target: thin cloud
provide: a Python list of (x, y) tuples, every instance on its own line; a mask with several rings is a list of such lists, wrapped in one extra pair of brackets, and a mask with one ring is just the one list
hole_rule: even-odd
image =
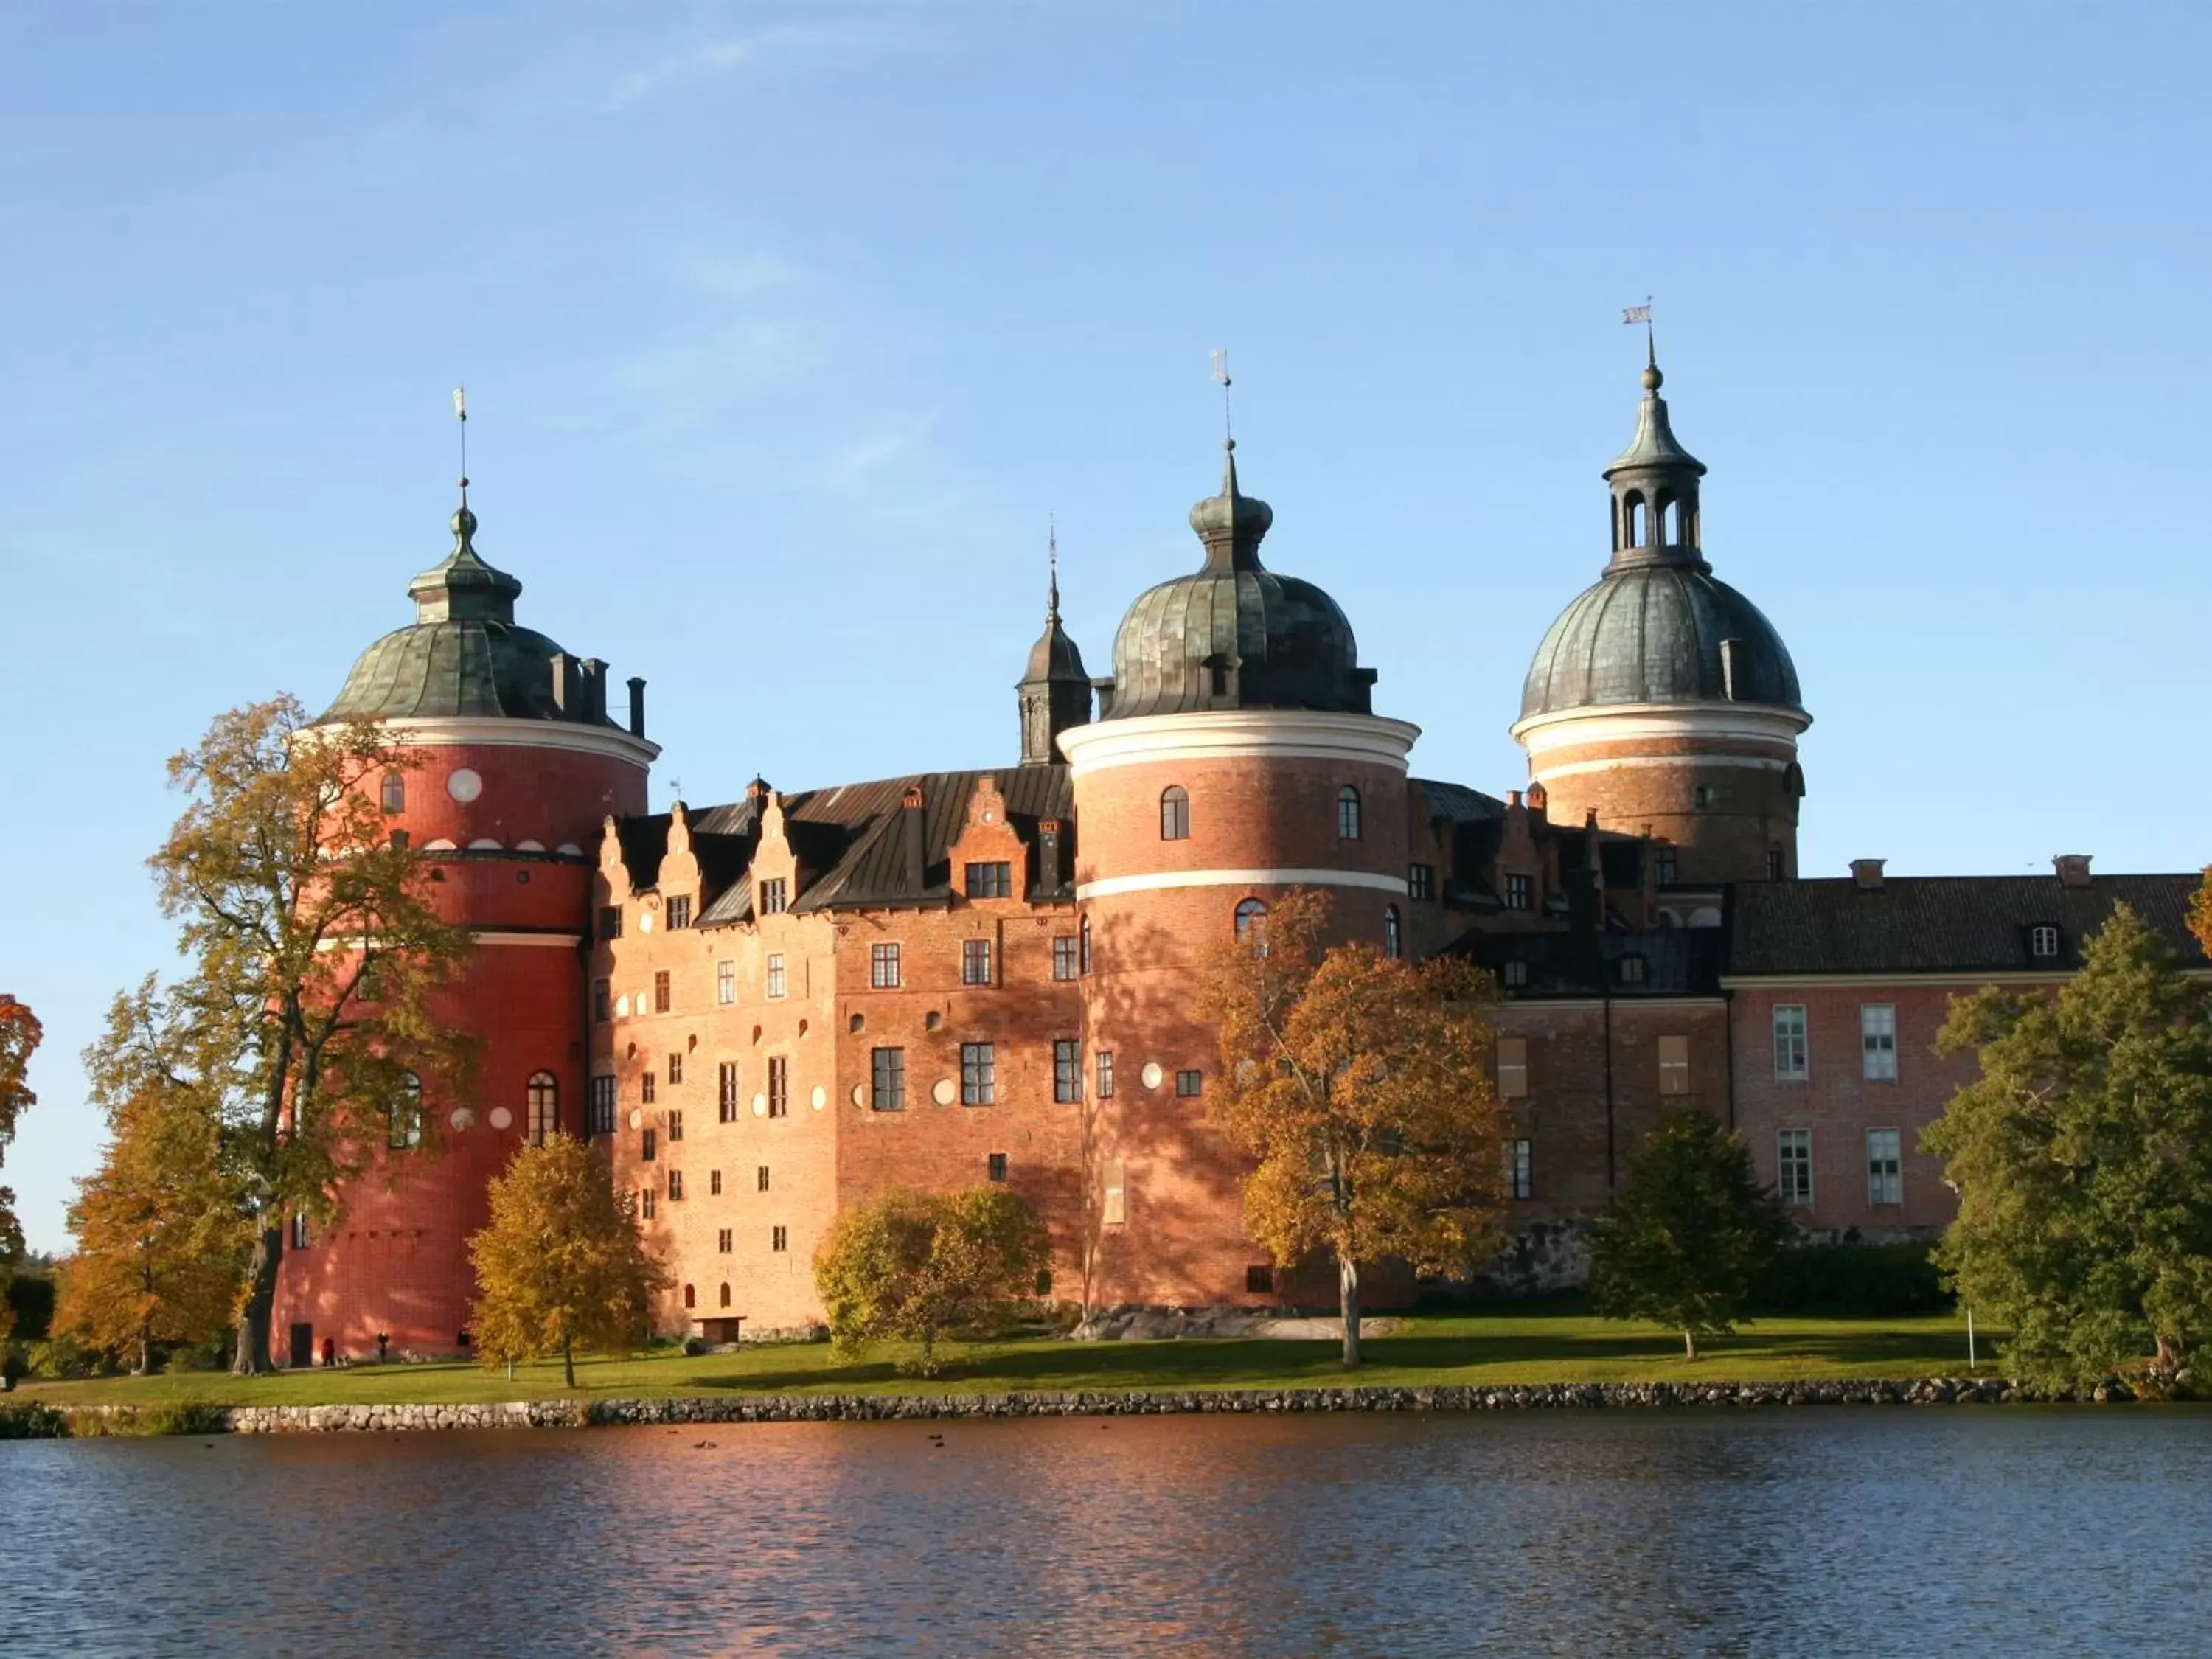
[(840, 484), (851, 484), (907, 455), (926, 441), (935, 423), (933, 416), (915, 421), (899, 429), (878, 434), (846, 447), (833, 457), (827, 470), (830, 480)]
[(870, 44), (870, 38), (849, 28), (787, 24), (743, 35), (700, 42), (668, 54), (652, 64), (622, 77), (610, 96), (608, 108), (617, 112), (636, 109), (690, 85), (720, 78), (774, 57), (813, 51), (847, 49)]

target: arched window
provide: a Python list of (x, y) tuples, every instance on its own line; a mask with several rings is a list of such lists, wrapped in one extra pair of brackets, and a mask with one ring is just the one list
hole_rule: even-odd
[(1386, 908), (1384, 921), (1384, 947), (1386, 957), (1394, 959), (1401, 957), (1402, 951), (1401, 926), (1400, 910), (1394, 905)]
[(532, 1145), (542, 1145), (559, 1129), (558, 1109), (559, 1095), (557, 1080), (550, 1072), (539, 1071), (530, 1076), (527, 1085), (529, 1139)]
[(719, 1307), (726, 1308), (732, 1305), (732, 1294), (730, 1284), (723, 1281), (719, 1287)]
[(381, 786), (381, 809), (386, 812), (399, 812), (405, 809), (405, 789), (404, 775), (396, 773), (387, 774), (383, 779)]
[(1631, 491), (1624, 499), (1623, 507), (1626, 516), (1626, 545), (1635, 547), (1645, 545), (1648, 532), (1645, 502), (1639, 493)]
[(1180, 786), (1169, 786), (1160, 796), (1160, 836), (1164, 841), (1188, 839), (1189, 836), (1189, 811), (1188, 793)]
[(1089, 917), (1085, 915), (1080, 920), (1079, 932), (1079, 974), (1084, 975), (1090, 975), (1092, 968), (1092, 946), (1091, 927)]
[(394, 1149), (420, 1146), (422, 1133), (420, 1077), (410, 1072), (401, 1074), (402, 1097), (387, 1109), (387, 1145)]
[(1670, 497), (1662, 495), (1657, 503), (1657, 539), (1661, 545), (1676, 545), (1680, 541), (1680, 514), (1679, 503)]
[(696, 1293), (695, 1287), (688, 1283), (683, 1285), (683, 1303), (685, 1309), (689, 1310), (696, 1307)]
[(1360, 793), (1355, 787), (1346, 785), (1340, 790), (1337, 799), (1337, 833), (1340, 840), (1360, 840), (1362, 830)]
[(1248, 898), (1237, 903), (1234, 914), (1234, 934), (1239, 940), (1252, 937), (1255, 929), (1263, 930), (1268, 907), (1258, 898)]

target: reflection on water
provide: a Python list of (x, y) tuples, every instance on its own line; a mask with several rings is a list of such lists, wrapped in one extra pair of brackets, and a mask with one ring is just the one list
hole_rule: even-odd
[(2181, 1410), (2047, 1412), (1932, 1408), (1295, 1419), (1169, 1419), (0, 1444), (0, 1503), (11, 1547), (0, 1577), (0, 1654), (814, 1654), (1574, 1655), (2203, 1654), (2212, 1644), (2203, 1565), (2212, 1524), (2212, 1415)]

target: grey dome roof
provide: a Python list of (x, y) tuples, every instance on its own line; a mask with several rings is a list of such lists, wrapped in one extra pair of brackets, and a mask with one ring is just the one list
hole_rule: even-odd
[(597, 704), (582, 696), (565, 708), (556, 690), (555, 663), (567, 655), (554, 640), (514, 623), (514, 602), (523, 588), (519, 580), (485, 563), (471, 545), (477, 520), (465, 504), (451, 520), (456, 547), (444, 562), (415, 578), (408, 589), (417, 607), (417, 620), (377, 640), (356, 660), (337, 696), (317, 723), (333, 723), (354, 718), (504, 717), (614, 726), (604, 713), (604, 684)]
[[(1802, 712), (1797, 675), (1789, 653), (1773, 626), (1750, 600), (1700, 566), (1649, 563), (1613, 569), (1570, 604), (1549, 629), (1536, 653), (1524, 684), (1522, 719), (1597, 705), (1696, 702), (1756, 703)], [(1725, 669), (1722, 645), (1732, 641)]]
[(1222, 494), (1194, 507), (1189, 519), (1207, 550), (1201, 569), (1155, 586), (1139, 596), (1122, 618), (1113, 647), (1114, 691), (1102, 718), (1126, 718), (1213, 708), (1268, 708), (1370, 713), (1374, 672), (1358, 666), (1355, 635), (1341, 608), (1317, 585), (1267, 570), (1258, 561), (1258, 545), (1272, 523), (1272, 508), (1239, 491), (1231, 444)]

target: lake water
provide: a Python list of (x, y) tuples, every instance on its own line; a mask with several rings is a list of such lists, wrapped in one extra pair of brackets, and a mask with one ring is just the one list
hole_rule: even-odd
[(2200, 1655), (2212, 1650), (2212, 1413), (2184, 1409), (2049, 1410), (1930, 1407), (1275, 1419), (1213, 1418), (0, 1443), (0, 1654), (583, 1655), (811, 1654), (1285, 1655)]

